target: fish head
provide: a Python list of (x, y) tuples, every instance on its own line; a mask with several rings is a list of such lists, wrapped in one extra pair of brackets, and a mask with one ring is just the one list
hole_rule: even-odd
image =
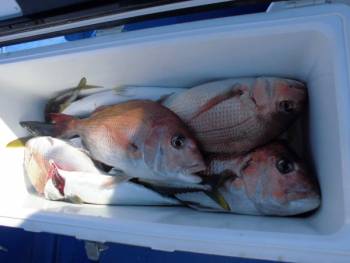
[(258, 113), (263, 114), (271, 114), (276, 119), (277, 117), (278, 122), (285, 123), (295, 119), (305, 108), (307, 103), (307, 88), (302, 82), (290, 79), (272, 78), (258, 78), (252, 88), (252, 97), (258, 109)]
[(144, 156), (146, 164), (154, 171), (157, 173), (167, 177), (172, 177), (181, 181), (185, 181), (193, 183), (196, 183), (201, 181), (200, 177), (193, 174), (205, 170), (206, 168), (203, 158), (196, 140), (186, 127), (181, 121), (176, 119), (171, 122), (166, 122), (166, 126), (160, 119), (154, 127), (145, 142), (145, 151)]
[(288, 115), (292, 114), (297, 115), (302, 112), (305, 108), (307, 103), (307, 90), (305, 85), (301, 82), (295, 80), (285, 79), (279, 79), (274, 81), (275, 97), (274, 96), (275, 102), (276, 111), (280, 112), (281, 114)]
[(317, 181), (309, 173), (302, 162), (282, 143), (276, 142), (257, 149), (251, 152), (245, 164), (243, 165), (240, 174), (243, 179), (247, 196), (253, 201), (256, 207), (262, 214), (286, 216), (299, 214), (316, 209), (320, 204), (320, 193)]

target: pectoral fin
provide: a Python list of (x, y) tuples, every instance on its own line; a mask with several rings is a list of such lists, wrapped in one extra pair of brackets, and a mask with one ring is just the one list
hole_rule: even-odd
[(201, 192), (196, 192), (180, 193), (175, 195), (175, 197), (185, 205), (192, 208), (200, 211), (221, 212), (225, 212), (230, 211), (228, 207), (228, 205), (224, 199), (221, 195), (222, 194), (210, 193), (208, 195), (208, 192), (200, 191)]
[(216, 190), (212, 191), (206, 192), (207, 195), (218, 204), (222, 208), (226, 211), (231, 211), (231, 209), (228, 203), (227, 203), (225, 199), (219, 191), (214, 191)]

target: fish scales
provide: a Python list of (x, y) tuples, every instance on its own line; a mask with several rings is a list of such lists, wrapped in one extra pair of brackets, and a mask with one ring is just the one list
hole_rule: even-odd
[(221, 80), (203, 84), (170, 96), (163, 101), (164, 105), (173, 111), (187, 124), (197, 137), (204, 151), (208, 152), (241, 154), (266, 143), (273, 139), (286, 130), (297, 117), (304, 109), (307, 101), (307, 91), (305, 85), (298, 81), (288, 79), (265, 77), (260, 77), (256, 78), (242, 78)]
[(51, 116), (54, 123), (50, 124), (35, 122), (22, 122), (21, 125), (32, 131), (35, 130), (38, 134), (51, 135), (61, 138), (71, 138), (75, 136), (80, 136), (84, 145), (94, 159), (105, 164), (121, 170), (130, 176), (140, 178), (165, 182), (182, 181), (197, 183), (201, 180), (195, 173), (205, 169), (205, 164), (196, 139), (187, 127), (175, 113), (158, 103), (147, 100), (133, 100), (122, 103), (97, 109), (91, 116), (83, 119), (78, 119), (68, 115), (58, 114)]
[(202, 191), (187, 193), (180, 193), (175, 196), (184, 203), (188, 202), (188, 205), (199, 210), (219, 212), (227, 212), (252, 215), (287, 216), (296, 215), (314, 210), (320, 206), (321, 196), (318, 183), (309, 172), (304, 163), (298, 159), (290, 149), (281, 142), (275, 142), (259, 147), (248, 153), (238, 156), (230, 154), (221, 155), (215, 154), (208, 155), (206, 159), (208, 164), (207, 170), (200, 173), (207, 178), (212, 187), (212, 191), (218, 193), (225, 201), (229, 210), (223, 208), (208, 198), (207, 193)]

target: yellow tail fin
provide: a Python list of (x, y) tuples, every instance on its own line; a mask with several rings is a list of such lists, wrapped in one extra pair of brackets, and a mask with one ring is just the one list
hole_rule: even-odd
[(29, 136), (27, 137), (22, 137), (9, 142), (6, 146), (8, 148), (14, 148), (25, 147), (26, 142), (30, 139), (34, 137), (33, 136)]

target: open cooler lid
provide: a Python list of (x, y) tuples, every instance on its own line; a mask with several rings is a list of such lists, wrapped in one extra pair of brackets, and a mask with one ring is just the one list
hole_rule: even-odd
[(48, 1), (32, 0), (3, 0), (0, 15), (0, 42), (1, 46), (29, 41), (56, 36), (69, 34), (83, 31), (119, 25), (177, 16), (193, 14), (199, 15), (209, 11), (235, 9), (244, 14), (265, 11), (272, 1), (268, 0), (187, 0), (136, 0), (132, 1), (94, 0), (52, 0)]

